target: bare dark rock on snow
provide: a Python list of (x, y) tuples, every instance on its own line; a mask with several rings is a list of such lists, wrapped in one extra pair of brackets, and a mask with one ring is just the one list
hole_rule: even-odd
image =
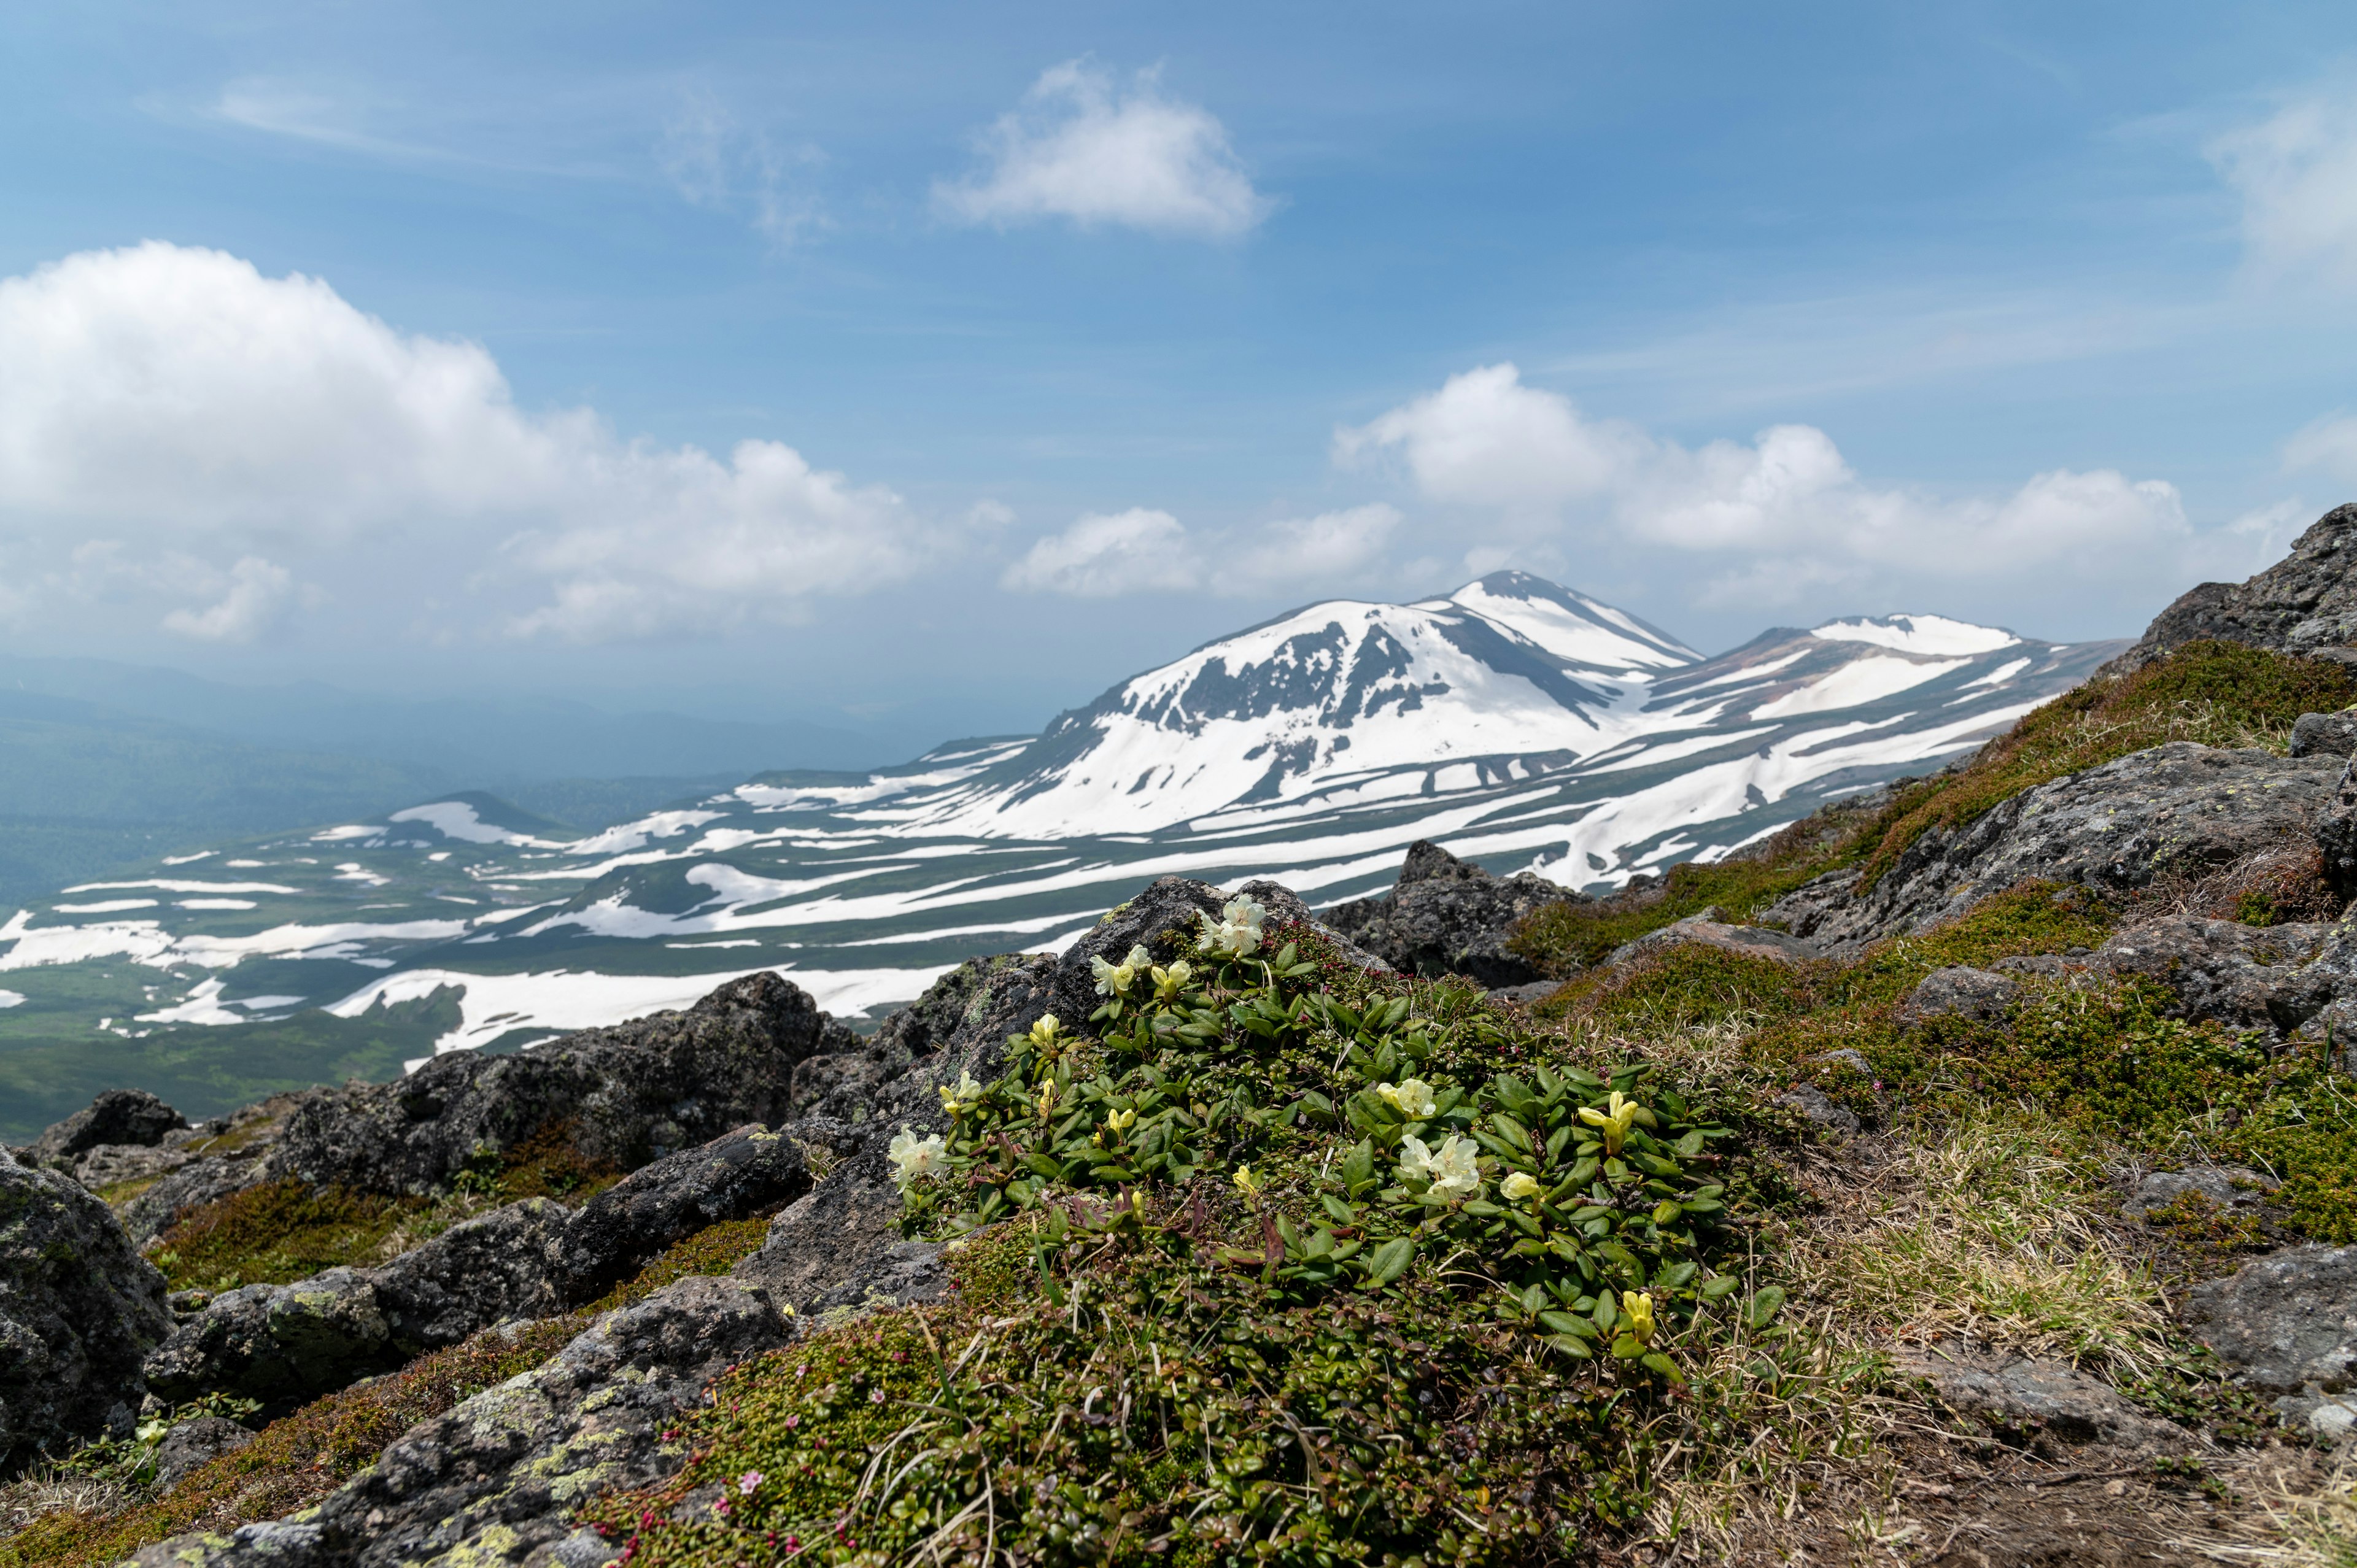
[(2327, 1437), (2342, 1437), (2357, 1425), (2357, 1247), (2298, 1246), (2255, 1260), (2227, 1278), (2201, 1283), (2187, 1293), (2182, 1319), (2249, 1387), (2272, 1395), (2280, 1412)]
[(1410, 846), (1392, 893), (1334, 906), (1319, 917), (1329, 926), (1398, 971), (1428, 978), (1462, 973), (1491, 989), (1526, 984), (1544, 978), (1535, 965), (1505, 946), (1517, 922), (1549, 904), (1583, 900), (1580, 896), (1528, 871), (1502, 879), (1429, 842), (1420, 841)]
[(172, 1329), (163, 1276), (135, 1251), (118, 1221), (102, 1202), (61, 1173), (0, 1163), (0, 1475), (12, 1475), (43, 1449), (58, 1454), (109, 1430), (127, 1435), (145, 1388), (139, 1379), (142, 1358)]
[(1937, 969), (1920, 982), (1899, 1010), (1898, 1018), (1902, 1024), (1921, 1024), (1937, 1016), (1958, 1016), (1984, 1022), (2002, 1021), (2018, 999), (2021, 989), (2018, 983), (2006, 975), (1961, 964)]

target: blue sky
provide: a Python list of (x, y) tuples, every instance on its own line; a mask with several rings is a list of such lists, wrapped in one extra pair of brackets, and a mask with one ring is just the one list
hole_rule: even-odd
[(2351, 372), (2357, 266), (2357, 14), (2331, 5), (1353, 6), (221, 5), (12, 7), (0, 97), (0, 633), (16, 651), (101, 654), (247, 681), (307, 675), (372, 689), (533, 691), (860, 724), (902, 738), (1030, 728), (1134, 670), (1314, 596), (1418, 596), (1498, 565), (1523, 565), (1636, 610), (1707, 650), (1841, 613), (1938, 610), (2060, 638), (2127, 635), (2194, 580), (2246, 575), (2357, 482)]

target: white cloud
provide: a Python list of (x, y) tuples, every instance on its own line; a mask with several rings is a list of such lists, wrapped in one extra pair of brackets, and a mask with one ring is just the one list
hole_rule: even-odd
[(1405, 520), (1395, 507), (1377, 504), (1203, 534), (1193, 533), (1168, 511), (1138, 508), (1119, 513), (1085, 515), (1063, 532), (1039, 539), (1002, 574), (1001, 585), (1011, 590), (1092, 597), (1205, 589), (1228, 597), (1269, 597), (1320, 591), (1369, 576), (1383, 563), (1386, 547)]
[(1108, 73), (1078, 60), (1050, 68), (1033, 85), (1021, 107), (999, 119), (981, 139), (991, 166), (974, 179), (936, 185), (933, 198), (939, 209), (962, 221), (1001, 225), (1060, 216), (1085, 227), (1113, 223), (1165, 234), (1224, 239), (1245, 234), (1273, 210), (1275, 203), (1256, 190), (1235, 157), (1223, 125), (1203, 108), (1163, 95), (1155, 71), (1140, 71), (1125, 93)]
[(1212, 553), (1211, 585), (1221, 593), (1240, 596), (1276, 596), (1361, 578), (1379, 564), (1390, 541), (1404, 521), (1401, 512), (1387, 504), (1379, 503), (1299, 519), (1280, 521), (1238, 532)]
[(658, 162), (675, 190), (692, 205), (716, 211), (738, 212), (780, 252), (790, 251), (830, 225), (811, 180), (824, 157), (815, 145), (780, 146), (763, 131), (744, 127), (709, 93), (691, 96), (665, 128), (657, 149)]
[(2263, 275), (2313, 274), (2340, 285), (2357, 285), (2357, 103), (2341, 92), (2287, 101), (2269, 119), (2215, 138), (2207, 150), (2212, 162), (2242, 198), (2244, 238), (2252, 263)]
[(1002, 574), (1001, 586), (1016, 591), (1061, 594), (1080, 597), (1110, 597), (1140, 591), (1191, 589), (1200, 578), (1187, 530), (1170, 512), (1136, 507), (1120, 513), (1084, 515), (1060, 533), (1042, 537)]
[[(812, 596), (861, 592), (917, 572), (945, 539), (887, 489), (857, 486), (773, 440), (744, 441), (724, 460), (699, 448), (621, 441), (588, 409), (533, 414), (519, 409), (495, 360), (480, 345), (404, 334), (354, 308), (324, 282), (297, 274), (274, 280), (234, 255), (151, 242), (130, 249), (80, 253), (0, 285), (0, 537), (66, 548), (100, 530), (134, 546), (227, 562), (339, 550), (369, 536), (396, 535), (451, 556), (453, 580), (502, 536), (501, 567), (547, 589), (547, 603), (514, 616), (511, 629), (590, 638), (713, 628), (748, 618), (791, 618)], [(237, 636), (270, 602), (257, 577), (174, 628), (191, 635)]]
[(2316, 421), (2294, 435), (2285, 445), (2283, 457), (2286, 467), (2294, 469), (2319, 468), (2343, 481), (2357, 481), (2357, 415), (2336, 413)]
[(1394, 454), (1423, 494), (1440, 503), (1496, 510), (1494, 536), (1469, 542), (1468, 564), (1497, 563), (1500, 539), (1561, 553), (1567, 544), (1663, 546), (1711, 560), (1720, 574), (1698, 596), (1787, 604), (1822, 588), (1960, 577), (2005, 578), (2061, 565), (2083, 567), (2107, 555), (2176, 552), (2194, 540), (2174, 486), (2106, 471), (2040, 473), (2006, 498), (1945, 499), (1864, 484), (1824, 431), (1806, 425), (1770, 426), (1748, 444), (1721, 440), (1691, 450), (1620, 421), (1587, 419), (1560, 394), (1523, 384), (1514, 365), (1501, 363), (1452, 377), (1440, 390), (1335, 435), (1336, 458), (1348, 466)]
[(230, 568), (218, 602), (199, 610), (177, 609), (167, 613), (161, 623), (167, 630), (199, 640), (234, 643), (252, 642), (283, 620), (298, 594), (292, 573), (260, 557), (246, 556)]

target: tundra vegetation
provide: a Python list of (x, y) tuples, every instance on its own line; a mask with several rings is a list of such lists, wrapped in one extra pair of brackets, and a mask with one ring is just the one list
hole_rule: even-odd
[[(2348, 667), (2226, 644), (2199, 644), (2038, 709), (1967, 767), (1819, 814), (1748, 854), (1601, 901), (1549, 906), (1522, 924), (1512, 949), (1563, 983), (1535, 1006), (1491, 999), (1474, 985), (1367, 970), (1313, 923), (1281, 921), (1247, 898), (1097, 961), (1094, 1016), (1041, 1019), (1007, 1041), (1001, 1072), (942, 1083), (939, 1122), (892, 1141), (904, 1235), (944, 1245), (952, 1288), (934, 1300), (820, 1316), (782, 1348), (729, 1368), (676, 1423), (677, 1471), (659, 1487), (584, 1496), (576, 1513), (628, 1564), (996, 1563), (1227, 1564), (2104, 1561), (2103, 1535), (2168, 1542), (2182, 1561), (2357, 1562), (2357, 1477), (2246, 1390), (2177, 1324), (2176, 1294), (2284, 1241), (2357, 1242), (2357, 1093), (2332, 1057), (2186, 1017), (2155, 983), (2029, 965), (2008, 1011), (1916, 1016), (1904, 1004), (1935, 970), (2087, 951), (2124, 921), (2165, 907), (2265, 925), (2337, 905), (2313, 860), (2112, 892), (2031, 880), (1989, 894), (1959, 918), (1834, 957), (1773, 958), (1690, 941), (1610, 961), (1628, 942), (1707, 909), (1740, 923), (1832, 871), (1872, 882), (1925, 833), (1953, 830), (2037, 785), (2175, 739), (2282, 750), (2295, 718), (2357, 702)], [(722, 1272), (761, 1240), (757, 1219), (692, 1236), (610, 1298), (561, 1318), (503, 1326), (285, 1414), (166, 1492), (155, 1487), (152, 1424), (14, 1482), (0, 1565), (102, 1563), (176, 1534), (288, 1515), (356, 1473), (407, 1425), (545, 1360), (599, 1313), (684, 1273)], [(400, 1201), (260, 1187), (184, 1219), (152, 1249), (179, 1283), (274, 1280), (371, 1256), (464, 1208), (468, 1193)], [(1930, 1391), (1921, 1357), (2034, 1358), (2097, 1382), (2183, 1438), (2089, 1471), (2029, 1424), (1975, 1417)], [(2190, 1162), (2245, 1166), (2281, 1187), (2256, 1216), (2189, 1196), (2135, 1220), (2119, 1208), (2123, 1174)], [(612, 1176), (532, 1157), (489, 1165), (475, 1179), (495, 1197), (587, 1194)]]

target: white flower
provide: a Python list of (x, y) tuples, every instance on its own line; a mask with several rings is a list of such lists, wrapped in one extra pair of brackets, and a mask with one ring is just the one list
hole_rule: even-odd
[(905, 1123), (888, 1147), (888, 1156), (895, 1167), (895, 1180), (904, 1190), (916, 1180), (934, 1175), (946, 1164), (946, 1149), (943, 1138), (936, 1133), (920, 1140)]
[(1424, 1121), (1437, 1114), (1437, 1105), (1431, 1087), (1420, 1079), (1412, 1078), (1395, 1084), (1386, 1083), (1377, 1085), (1376, 1092), (1409, 1121)]
[(1481, 1187), (1475, 1162), (1478, 1146), (1470, 1140), (1452, 1133), (1436, 1152), (1413, 1134), (1405, 1138), (1398, 1169), (1403, 1177), (1420, 1177), (1428, 1181), (1430, 1192), (1446, 1199), (1479, 1195)]
[(1200, 950), (1225, 952), (1233, 957), (1247, 957), (1258, 949), (1263, 939), (1263, 925), (1267, 915), (1264, 906), (1247, 897), (1240, 896), (1228, 901), (1216, 922), (1208, 912), (1200, 916), (1205, 930), (1198, 944)]
[(1142, 945), (1134, 945), (1125, 959), (1116, 966), (1100, 956), (1092, 956), (1091, 962), (1097, 993), (1105, 996), (1125, 993), (1139, 972), (1152, 968), (1150, 955)]

